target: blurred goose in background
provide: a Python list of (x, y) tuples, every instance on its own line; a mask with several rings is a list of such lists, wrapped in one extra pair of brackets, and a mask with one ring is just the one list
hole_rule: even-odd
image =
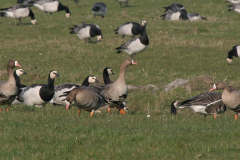
[[(8, 63), (7, 68), (8, 77), (8, 81), (0, 81), (0, 105), (8, 105), (7, 107), (7, 111), (8, 113), (11, 104), (14, 100), (18, 93), (18, 87), (16, 85), (16, 81), (14, 77), (13, 70), (14, 67), (21, 67), (18, 63), (18, 62), (14, 60), (10, 60)], [(3, 110), (1, 109), (0, 109), (1, 112)]]
[(235, 57), (240, 57), (240, 45), (236, 45), (234, 47), (233, 45), (232, 51), (231, 49), (228, 53), (227, 62), (229, 65), (232, 61), (233, 59), (233, 55)]
[(120, 67), (120, 71), (119, 76), (116, 82), (105, 85), (101, 90), (101, 93), (104, 98), (106, 103), (109, 104), (109, 108), (113, 108), (115, 107), (120, 110), (120, 114), (126, 114), (124, 110), (123, 109), (119, 107), (125, 100), (127, 98), (128, 92), (128, 88), (125, 81), (125, 73), (128, 66), (132, 65), (136, 65), (137, 63), (132, 60), (132, 58), (126, 58), (122, 63)]
[[(90, 42), (90, 39), (96, 36), (97, 36), (97, 40), (100, 42), (103, 37), (102, 34), (101, 30), (100, 30), (98, 25), (91, 24), (87, 24), (84, 22), (83, 21), (82, 25), (74, 25), (74, 28), (68, 28), (72, 31), (69, 32), (72, 34), (78, 34), (76, 35), (80, 38), (78, 39), (84, 39), (86, 42)], [(88, 41), (87, 40), (88, 38)]]
[(134, 37), (142, 32), (142, 27), (139, 23), (133, 22), (127, 22), (125, 23), (121, 25), (117, 28), (118, 29), (113, 30), (117, 32), (114, 34), (119, 34), (123, 36), (121, 37), (128, 36)]
[(119, 47), (115, 48), (116, 51), (117, 49), (117, 53), (125, 52), (131, 55), (132, 57), (134, 54), (136, 58), (136, 53), (142, 52), (143, 51), (148, 47), (149, 41), (148, 36), (146, 32), (146, 25), (147, 25), (146, 21), (143, 21), (142, 24), (142, 30), (141, 37), (138, 37), (130, 39), (130, 40), (123, 44)]
[(34, 105), (44, 105), (46, 104), (53, 98), (55, 90), (54, 88), (54, 84), (55, 78), (59, 76), (59, 75), (56, 70), (55, 72), (54, 70), (50, 72), (48, 78), (48, 84), (33, 84), (27, 87), (23, 88), (19, 96), (19, 100), (27, 105), (31, 106)]
[(236, 4), (236, 3), (240, 3), (240, 0), (227, 0), (226, 3), (228, 2)]
[(208, 20), (206, 18), (201, 16), (200, 14), (194, 13), (187, 13), (188, 20), (190, 21), (203, 20), (201, 19)]
[(230, 8), (229, 9), (228, 11), (232, 11), (232, 10), (237, 12), (240, 13), (240, 4), (236, 3), (230, 5), (226, 5)]
[(122, 7), (122, 3), (125, 3), (126, 8), (127, 7), (129, 0), (117, 0), (115, 1), (119, 2), (121, 7)]
[(33, 6), (37, 7), (38, 8), (43, 11), (45, 11), (45, 13), (49, 12), (51, 17), (52, 17), (52, 13), (55, 12), (61, 11), (65, 10), (66, 14), (66, 16), (68, 19), (71, 15), (70, 11), (68, 7), (61, 4), (59, 1), (55, 0), (37, 0), (33, 2)]
[(216, 115), (223, 112), (227, 109), (223, 102), (221, 93), (207, 92), (190, 98), (185, 101), (181, 102), (176, 101), (172, 102), (171, 107), (171, 113), (173, 114), (177, 114), (177, 108), (188, 108), (192, 109), (195, 113), (199, 113), (205, 115), (203, 116), (210, 115), (214, 115), (214, 119), (216, 119)]
[(238, 118), (238, 113), (240, 113), (240, 92), (239, 90), (231, 89), (226, 83), (222, 82), (218, 82), (214, 84), (212, 89), (210, 89), (210, 91), (223, 89), (222, 96), (223, 103), (231, 110), (235, 112), (235, 120), (239, 119)]
[(20, 4), (26, 5), (31, 4), (35, 1), (33, 0), (17, 0), (17, 3)]
[(94, 16), (94, 17), (98, 16), (102, 16), (102, 20), (103, 19), (107, 11), (107, 7), (105, 3), (99, 2), (97, 3), (95, 3), (92, 7), (92, 13)]
[(164, 11), (166, 12), (170, 10), (174, 12), (182, 10), (185, 10), (185, 8), (182, 4), (174, 3), (172, 4), (171, 5), (167, 7), (162, 7), (166, 10)]
[(182, 20), (180, 19), (184, 20), (188, 20), (188, 18), (186, 10), (182, 9), (184, 10), (176, 11), (171, 10), (165, 11), (167, 12), (159, 17), (163, 17), (162, 21), (163, 20)]
[(6, 17), (15, 18), (15, 24), (16, 26), (16, 21), (18, 18), (20, 22), (20, 26), (22, 24), (21, 21), (22, 18), (25, 18), (30, 16), (31, 18), (31, 22), (32, 24), (36, 24), (36, 20), (34, 16), (34, 14), (30, 8), (28, 7), (30, 6), (22, 5), (17, 5), (12, 7), (0, 9), (1, 13), (0, 11), (0, 16), (2, 17)]

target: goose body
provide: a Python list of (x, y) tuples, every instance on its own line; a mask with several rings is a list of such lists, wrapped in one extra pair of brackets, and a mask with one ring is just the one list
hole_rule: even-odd
[(54, 82), (55, 78), (59, 76), (57, 72), (58, 71), (51, 71), (48, 78), (48, 84), (34, 84), (27, 87), (23, 88), (19, 96), (19, 100), (27, 105), (31, 106), (34, 105), (44, 105), (46, 104), (53, 98), (55, 90), (54, 89)]
[(146, 21), (143, 21), (142, 24), (143, 28), (142, 29), (141, 37), (138, 37), (130, 39), (130, 40), (123, 44), (119, 47), (114, 50), (117, 50), (117, 53), (125, 52), (131, 55), (131, 57), (133, 53), (134, 54), (144, 51), (148, 46), (149, 42), (148, 37), (146, 31)]
[(170, 10), (176, 12), (176, 11), (185, 10), (185, 7), (181, 4), (176, 3), (172, 4), (170, 6), (164, 7), (163, 8), (165, 9), (165, 13), (166, 12)]
[(0, 9), (1, 13), (0, 11), (0, 16), (3, 17), (7, 17), (14, 18), (15, 20), (15, 26), (16, 24), (16, 19), (19, 19), (21, 25), (21, 19), (24, 18), (29, 17), (30, 15), (32, 24), (36, 24), (36, 20), (34, 16), (34, 14), (30, 8), (28, 7), (30, 6), (22, 5), (17, 5), (12, 7)]
[(237, 12), (240, 13), (240, 4), (239, 3), (235, 3), (231, 5), (226, 5), (230, 8), (229, 9), (228, 11), (232, 11), (232, 10)]
[(119, 3), (122, 8), (122, 3), (125, 3), (126, 8), (127, 7), (129, 0), (117, 0), (115, 1), (119, 2)]
[(114, 34), (118, 34), (122, 35), (122, 37), (126, 36), (130, 36), (132, 37), (137, 35), (141, 33), (142, 31), (142, 26), (139, 24), (135, 22), (127, 22), (121, 25), (115, 30), (117, 32)]
[(87, 24), (83, 22), (82, 25), (74, 25), (74, 28), (70, 28), (71, 31), (69, 32), (72, 34), (77, 34), (77, 35), (81, 40), (84, 39), (87, 41), (87, 39), (93, 38), (93, 37), (97, 36), (97, 40), (100, 41), (101, 41), (102, 37), (102, 33), (98, 26), (93, 24)]
[(236, 4), (240, 3), (240, 0), (228, 0), (225, 2), (230, 2), (231, 3)]
[(180, 19), (184, 20), (188, 20), (188, 18), (186, 10), (175, 11), (169, 10), (165, 13), (166, 14), (159, 16), (164, 18), (162, 19), (165, 20), (173, 20), (171, 21), (178, 20), (182, 20)]
[(240, 45), (237, 45), (233, 46), (233, 47), (228, 53), (227, 61), (229, 65), (232, 61), (233, 59), (233, 55), (235, 57), (240, 57)]
[(107, 11), (107, 7), (105, 3), (99, 2), (97, 3), (95, 3), (92, 7), (92, 15), (93, 13), (94, 17), (99, 16), (101, 16), (103, 19)]
[(201, 16), (200, 14), (194, 13), (187, 13), (188, 20), (191, 21), (202, 20), (202, 19), (206, 20), (206, 18)]

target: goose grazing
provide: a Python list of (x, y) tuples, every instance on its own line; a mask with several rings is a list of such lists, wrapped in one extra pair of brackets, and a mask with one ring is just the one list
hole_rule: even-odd
[(99, 3), (95, 3), (92, 7), (92, 13), (94, 16), (94, 17), (98, 16), (102, 16), (102, 20), (103, 19), (105, 14), (106, 14), (107, 10), (107, 8), (106, 4), (105, 4), (101, 2), (97, 2)]
[[(86, 42), (91, 42), (90, 41), (90, 39), (96, 36), (97, 36), (97, 39), (100, 43), (102, 39), (103, 38), (101, 30), (100, 30), (98, 25), (91, 24), (87, 24), (84, 22), (83, 21), (82, 25), (74, 25), (74, 28), (68, 28), (72, 31), (69, 32), (72, 34), (78, 34), (76, 35), (80, 38), (78, 39), (85, 39)], [(87, 40), (88, 38), (88, 41)]]
[(210, 91), (223, 89), (222, 98), (224, 104), (231, 110), (235, 112), (235, 119), (236, 121), (238, 117), (238, 113), (240, 113), (240, 92), (239, 90), (231, 89), (226, 83), (222, 82), (218, 82), (214, 84), (212, 89), (210, 89)]
[(70, 11), (68, 7), (61, 4), (59, 1), (55, 0), (36, 0), (35, 2), (34, 0), (33, 6), (37, 7), (38, 8), (43, 11), (45, 11), (45, 13), (49, 12), (51, 17), (52, 15), (52, 13), (55, 12), (61, 11), (65, 10), (66, 14), (66, 16), (68, 19), (71, 15)]
[(199, 113), (205, 115), (203, 116), (210, 115), (214, 115), (214, 119), (216, 119), (216, 115), (225, 111), (226, 111), (226, 107), (223, 102), (222, 99), (222, 95), (221, 93), (207, 92), (188, 99), (186, 101), (180, 102), (176, 101), (172, 102), (171, 107), (171, 113), (173, 114), (177, 114), (177, 108), (188, 108), (192, 109), (195, 113)]
[(131, 39), (114, 50), (117, 50), (117, 53), (125, 52), (131, 55), (132, 58), (133, 54), (134, 54), (136, 58), (136, 53), (138, 53), (144, 51), (147, 47), (149, 43), (148, 34), (147, 36), (146, 29), (146, 25), (147, 25), (146, 21), (142, 21), (142, 32), (140, 37), (136, 37)]
[[(14, 60), (10, 60), (8, 63), (7, 68), (8, 77), (9, 77), (7, 82), (5, 81), (0, 81), (0, 105), (8, 105), (7, 110), (8, 113), (11, 104), (14, 100), (16, 96), (18, 93), (18, 87), (16, 85), (16, 81), (14, 77), (13, 70), (14, 67), (21, 67), (18, 63), (18, 62)], [(1, 109), (0, 109), (1, 112), (3, 110)]]
[(50, 101), (53, 98), (55, 90), (54, 88), (54, 84), (55, 78), (59, 76), (59, 75), (56, 70), (55, 72), (54, 70), (50, 72), (48, 78), (48, 84), (33, 84), (25, 88), (23, 88), (19, 96), (19, 100), (27, 105), (31, 106), (34, 105), (44, 105)]
[(0, 9), (1, 13), (0, 14), (1, 17), (6, 17), (15, 18), (15, 24), (16, 26), (16, 21), (18, 18), (20, 22), (20, 26), (22, 24), (21, 21), (22, 18), (25, 18), (30, 16), (31, 18), (31, 22), (32, 24), (36, 24), (36, 20), (34, 16), (34, 14), (30, 8), (28, 7), (30, 6), (22, 5), (17, 5), (12, 7)]
[(121, 25), (117, 28), (118, 29), (113, 30), (117, 32), (114, 34), (119, 34), (123, 36), (121, 37), (128, 36), (134, 37), (142, 32), (142, 26), (139, 24), (135, 22), (127, 22), (125, 23)]
[[(51, 101), (49, 102), (51, 103), (55, 106), (56, 105), (66, 105), (66, 101), (65, 100), (63, 101), (66, 97), (60, 95), (63, 95), (63, 93), (68, 92), (74, 89), (75, 88), (81, 87), (80, 85), (71, 83), (64, 83), (66, 84), (62, 84), (55, 86), (55, 93)], [(99, 82), (96, 77), (92, 76), (89, 76), (83, 81), (82, 86), (89, 86), (90, 84), (94, 84), (95, 82)], [(74, 105), (74, 103), (71, 104)]]
[(234, 47), (233, 45), (232, 51), (231, 49), (228, 53), (227, 62), (229, 65), (232, 61), (233, 59), (233, 55), (235, 57), (240, 57), (240, 45), (236, 45)]
[(237, 12), (240, 13), (240, 4), (239, 3), (235, 3), (231, 5), (226, 5), (230, 8), (229, 9), (228, 11), (232, 11), (232, 10)]
[(122, 8), (122, 3), (125, 3), (126, 8), (127, 7), (129, 0), (117, 0), (115, 1), (119, 2), (119, 3)]
[(171, 5), (167, 7), (162, 7), (165, 9), (165, 13), (166, 12), (170, 10), (176, 12), (176, 11), (185, 10), (185, 8), (182, 4), (174, 3), (175, 4), (171, 4)]
[(120, 110), (120, 114), (125, 114), (125, 111), (121, 108), (118, 106), (120, 105), (124, 102), (127, 97), (128, 93), (128, 88), (125, 81), (125, 73), (128, 66), (132, 65), (136, 65), (138, 64), (131, 59), (133, 58), (126, 58), (122, 63), (120, 67), (120, 71), (119, 76), (116, 82), (112, 83), (106, 85), (102, 88), (101, 93), (104, 98), (106, 103), (109, 104), (109, 108), (113, 108), (115, 107)]
[(206, 18), (201, 16), (200, 14), (194, 13), (187, 13), (188, 20), (190, 21), (203, 20), (201, 19), (206, 20), (208, 20)]
[(184, 10), (177, 11), (169, 10), (164, 14), (159, 17), (163, 17), (162, 20), (182, 20), (180, 19), (184, 20), (188, 20), (188, 18), (186, 10), (182, 9)]

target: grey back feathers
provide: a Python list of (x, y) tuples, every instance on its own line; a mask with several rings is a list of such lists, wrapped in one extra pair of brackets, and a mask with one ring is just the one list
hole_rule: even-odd
[(99, 16), (101, 16), (103, 19), (107, 11), (107, 7), (105, 3), (99, 2), (97, 3), (95, 3), (92, 7), (92, 15), (93, 13), (94, 17)]

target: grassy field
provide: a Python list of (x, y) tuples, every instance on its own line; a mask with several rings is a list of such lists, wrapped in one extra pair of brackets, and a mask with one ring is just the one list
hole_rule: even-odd
[[(234, 57), (232, 65), (228, 66), (226, 60), (228, 51), (235, 45), (239, 44), (240, 22), (240, 15), (236, 12), (228, 12), (225, 1), (213, 0), (194, 1), (186, 0), (177, 1), (143, 0), (130, 0), (128, 8), (121, 8), (119, 4), (113, 0), (102, 0), (109, 8), (103, 21), (100, 17), (94, 18), (91, 12), (91, 6), (98, 1), (88, 0), (81, 0), (78, 6), (71, 0), (61, 0), (62, 4), (69, 6), (72, 15), (68, 20), (63, 12), (53, 13), (52, 17), (45, 17), (45, 13), (35, 7), (32, 7), (38, 25), (30, 25), (30, 18), (21, 19), (25, 25), (14, 25), (15, 19), (0, 17), (0, 80), (6, 80), (6, 65), (9, 59), (16, 59), (22, 67), (28, 74), (21, 77), (22, 84), (29, 85), (35, 83), (47, 83), (47, 77), (50, 70), (57, 70), (60, 75), (55, 81), (55, 85), (65, 83), (81, 83), (89, 75), (94, 75), (102, 82), (102, 72), (105, 67), (111, 67), (116, 74), (110, 77), (113, 81), (117, 79), (121, 62), (130, 55), (123, 53), (117, 54), (114, 49), (131, 38), (127, 37), (123, 38), (119, 35), (115, 35), (113, 30), (124, 22), (133, 21), (140, 23), (143, 19), (147, 21), (147, 33), (149, 37), (150, 44), (144, 52), (137, 54), (135, 61), (139, 64), (128, 67), (126, 74), (126, 83), (137, 88), (129, 90), (127, 106), (130, 110), (127, 115), (120, 115), (116, 109), (112, 109), (112, 114), (108, 114), (106, 109), (96, 114), (91, 119), (88, 112), (82, 111), (82, 116), (78, 116), (76, 107), (66, 111), (63, 106), (57, 107), (50, 105), (40, 108), (21, 105), (12, 105), (9, 112), (0, 112), (0, 159), (151, 159), (240, 159), (238, 152), (240, 148), (238, 141), (240, 137), (239, 121), (234, 121), (234, 112), (228, 111), (218, 116), (215, 121), (212, 116), (203, 117), (187, 109), (179, 110), (177, 116), (171, 116), (170, 111), (170, 105), (173, 100), (183, 100), (209, 90), (214, 82), (224, 80), (236, 88), (240, 88), (239, 70), (240, 60)], [(174, 3), (180, 3), (185, 5), (187, 11), (198, 13), (207, 18), (207, 21), (190, 22), (186, 21), (162, 21), (160, 15), (164, 14), (164, 7)], [(99, 43), (88, 43), (69, 33), (69, 29), (75, 24), (81, 24), (82, 22), (98, 24), (103, 32), (103, 41)], [(176, 79), (189, 79), (188, 83), (169, 92), (164, 92), (164, 86)], [(16, 0), (0, 0), (0, 9), (16, 5)], [(155, 85), (159, 89), (147, 88), (148, 84)], [(5, 111), (7, 106), (1, 106)]]

